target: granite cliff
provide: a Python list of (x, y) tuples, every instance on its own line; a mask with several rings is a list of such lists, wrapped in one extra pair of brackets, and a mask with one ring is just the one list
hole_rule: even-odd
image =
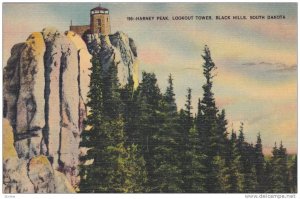
[(91, 55), (100, 57), (100, 62), (103, 68), (104, 68), (104, 72), (108, 71), (108, 68), (113, 64), (118, 66), (118, 78), (122, 87), (128, 82), (128, 77), (131, 76), (134, 82), (134, 86), (137, 87), (138, 85), (138, 67), (137, 50), (134, 41), (130, 38), (123, 32), (115, 32), (117, 33), (108, 36), (100, 34), (88, 34), (83, 37), (87, 45), (87, 47)]
[(132, 39), (121, 32), (106, 36), (100, 34), (86, 35), (84, 40), (78, 35), (70, 31), (61, 33), (54, 28), (46, 28), (39, 32), (31, 33), (26, 42), (17, 44), (11, 49), (11, 54), (3, 73), (3, 107), (4, 125), (3, 132), (5, 141), (3, 167), (3, 193), (57, 193), (74, 192), (79, 182), (78, 173), (79, 156), (82, 151), (79, 147), (81, 133), (84, 127), (83, 123), (88, 111), (86, 107), (91, 63), (90, 60), (92, 56), (97, 56), (105, 70), (113, 64), (118, 64), (118, 75), (121, 85), (125, 85), (131, 75), (137, 87), (138, 81), (137, 69), (138, 65), (136, 48)]

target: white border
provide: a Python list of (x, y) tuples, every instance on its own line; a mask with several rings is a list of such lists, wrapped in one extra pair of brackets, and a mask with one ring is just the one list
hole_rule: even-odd
[[(292, 198), (298, 198), (299, 194), (7, 194), (2, 194), (2, 188), (0, 194), (1, 198), (32, 199), (42, 199), (40, 198), (46, 199), (50, 198), (61, 199), (65, 199), (70, 198), (75, 199), (82, 198), (97, 199), (101, 198), (110, 199), (128, 199), (126, 198), (134, 199), (147, 198), (145, 199), (162, 198), (166, 199), (170, 198), (175, 199), (189, 198), (193, 199), (220, 198), (230, 198), (234, 199), (245, 198), (249, 195), (248, 199), (249, 198), (281, 198), (288, 195)], [(7, 0), (5, 1), (1, 0), (1, 12), (3, 9), (3, 3), (18, 3), (30, 3), (34, 2), (43, 3), (68, 3), (72, 2), (76, 3), (111, 2), (109, 3), (118, 2), (180, 2), (184, 3), (191, 2), (204, 2), (208, 3), (212, 2), (237, 3), (239, 2), (244, 3), (252, 3), (273, 2), (277, 3), (282, 2), (282, 3), (293, 2), (300, 2), (297, 0), (288, 1), (270, 0), (266, 0), (262, 1), (256, 0), (248, 1), (250, 0), (242, 1), (237, 0), (225, 1), (211, 0), (213, 1), (190, 0), (186, 1), (174, 0), (173, 1), (169, 0), (162, 1), (156, 0), (148, 1), (150, 0), (132, 0), (128, 1), (122, 0), (114, 1), (104, 0), (98, 1), (94, 0), (84, 1), (80, 0), (66, 1), (48, 0), (44, 1), (40, 0), (20, 1), (16, 0)], [(0, 33), (1, 37), (0, 46), (1, 44), (0, 52), (2, 55), (0, 58), (0, 63), (2, 63), (3, 56), (2, 49), (3, 32), (2, 27), (2, 13), (0, 17), (1, 32)], [(1, 69), (0, 71), (0, 89), (2, 92), (3, 86), (3, 74)], [(2, 164), (0, 164), (0, 170), (1, 182), (2, 180)], [(0, 112), (2, 115), (3, 106), (2, 108), (2, 101), (0, 104)], [(299, 117), (300, 109), (299, 111), (299, 103), (300, 101), (298, 96), (298, 114)], [(299, 26), (299, 4), (298, 6), (298, 28)], [(1, 133), (2, 131), (2, 122), (1, 120), (0, 125)], [(2, 147), (0, 147), (1, 158), (2, 160)], [(299, 69), (298, 72), (298, 86), (300, 82), (299, 79)], [(0, 136), (0, 143), (2, 143), (2, 136)], [(3, 94), (1, 91), (1, 99), (3, 99)], [(299, 175), (299, 163), (298, 165), (298, 177)], [(299, 147), (297, 147), (298, 155), (299, 153)], [(299, 136), (297, 136), (298, 142), (299, 145)], [(298, 40), (299, 38), (299, 28), (298, 30)], [(298, 188), (299, 186), (299, 177), (298, 179)], [(299, 56), (299, 49), (298, 51), (298, 58)], [(298, 126), (298, 133), (299, 131), (299, 124)], [(300, 120), (298, 119), (298, 125)], [(299, 41), (298, 46), (299, 48)]]

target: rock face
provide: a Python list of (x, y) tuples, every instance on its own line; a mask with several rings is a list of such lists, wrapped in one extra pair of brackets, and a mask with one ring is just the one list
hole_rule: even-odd
[(4, 133), (3, 134), (3, 160), (5, 160), (9, 158), (16, 157), (17, 157), (17, 154), (13, 144), (14, 142), (13, 134), (13, 130), (7, 119), (3, 119), (2, 126), (3, 124), (3, 132), (6, 132)]
[(86, 42), (90, 54), (95, 55), (101, 57), (100, 62), (105, 71), (108, 71), (108, 68), (112, 66), (112, 64), (118, 66), (118, 78), (122, 87), (128, 82), (128, 76), (133, 78), (135, 89), (138, 85), (138, 67), (137, 50), (133, 40), (126, 35), (125, 33), (121, 32), (117, 32), (111, 35), (93, 34), (89, 34), (83, 37)]
[[(78, 182), (78, 163), (80, 135), (83, 127), (82, 123), (86, 115), (86, 106), (89, 81), (89, 69), (91, 65), (90, 61), (91, 57), (82, 39), (77, 35), (67, 32), (63, 35), (54, 29), (49, 28), (42, 31), (31, 34), (25, 43), (21, 43), (14, 46), (11, 51), (11, 56), (4, 70), (4, 117), (8, 119), (13, 129), (14, 144), (19, 160), (18, 165), (23, 165), (23, 161), (32, 161), (33, 158), (43, 155), (49, 159), (52, 168), (65, 174), (74, 187)], [(34, 192), (53, 192), (53, 188), (49, 187), (41, 191), (44, 185), (35, 185)], [(53, 174), (48, 167), (41, 166), (40, 170), (44, 169)], [(28, 189), (30, 193), (33, 189)], [(35, 187), (39, 187), (38, 191)]]
[(17, 44), (11, 49), (11, 55), (4, 70), (3, 82), (3, 104), (4, 126), (3, 130), (5, 146), (3, 168), (3, 192), (8, 193), (60, 193), (73, 192), (79, 183), (78, 168), (80, 151), (79, 147), (81, 130), (84, 128), (83, 123), (87, 113), (86, 104), (88, 100), (87, 96), (89, 89), (89, 76), (91, 64), (91, 55), (97, 56), (106, 71), (113, 64), (118, 65), (118, 75), (121, 85), (125, 85), (128, 81), (129, 77), (133, 78), (136, 87), (138, 83), (138, 64), (136, 48), (134, 42), (123, 33), (119, 32), (113, 35), (106, 36), (100, 35), (86, 35), (85, 42), (75, 33), (68, 31), (63, 34), (52, 28), (47, 28), (39, 32), (31, 33), (26, 42)]
[(29, 162), (24, 159), (14, 158), (10, 158), (4, 161), (3, 168), (3, 192), (6, 193), (74, 193), (75, 191), (69, 182), (63, 174), (53, 169), (53, 168), (46, 156), (41, 155), (33, 157)]

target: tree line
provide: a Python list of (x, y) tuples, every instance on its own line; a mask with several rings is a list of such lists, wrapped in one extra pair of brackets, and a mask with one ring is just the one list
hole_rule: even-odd
[(169, 74), (167, 89), (163, 94), (158, 86), (156, 77), (154, 73), (143, 72), (141, 81), (137, 89), (134, 89), (133, 80), (130, 75), (127, 86), (121, 87), (117, 77), (118, 70), (116, 64), (112, 64), (106, 72), (101, 65), (99, 55), (93, 54), (90, 81), (89, 101), (87, 105), (90, 110), (85, 123), (86, 128), (81, 135), (82, 140), (79, 146), (87, 149), (87, 153), (80, 157), (80, 177), (79, 192), (86, 193), (128, 192), (157, 193), (284, 193), (297, 192), (297, 157), (293, 158), (292, 164), (288, 165), (288, 154), (282, 143), (273, 147), (272, 156), (268, 161), (264, 156), (261, 135), (257, 135), (256, 145), (246, 143), (243, 123), (241, 123), (239, 130), (228, 132), (225, 110), (221, 110), (216, 106), (214, 94), (212, 90), (215, 66), (209, 49), (206, 45), (202, 57), (204, 61), (202, 67), (205, 80), (202, 99), (198, 99), (197, 114), (193, 115), (192, 98), (192, 90), (188, 87), (184, 109), (178, 110), (175, 98), (173, 79)]

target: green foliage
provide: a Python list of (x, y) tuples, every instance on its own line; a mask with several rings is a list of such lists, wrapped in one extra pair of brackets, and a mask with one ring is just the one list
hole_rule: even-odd
[(81, 137), (80, 147), (84, 147), (88, 149), (85, 156), (79, 157), (82, 163), (79, 167), (79, 175), (81, 179), (79, 186), (80, 191), (86, 193), (91, 192), (95, 192), (95, 185), (93, 177), (95, 171), (93, 166), (86, 163), (89, 161), (93, 161), (95, 155), (99, 152), (96, 148), (98, 142), (98, 138), (102, 121), (103, 106), (102, 83), (101, 76), (102, 72), (102, 68), (98, 59), (92, 58), (92, 63), (90, 83), (89, 88), (90, 86), (89, 94), (88, 92), (89, 101), (87, 104), (91, 109), (85, 124), (88, 127), (82, 132)]
[(297, 193), (297, 155), (295, 155), (295, 157), (293, 159), (292, 164), (290, 168), (290, 183), (289, 181), (290, 189), (291, 193)]
[(117, 65), (116, 65), (112, 63), (110, 67), (105, 71), (104, 70), (102, 76), (103, 80), (103, 112), (106, 117), (113, 118), (118, 118), (120, 113), (121, 113), (121, 108), (122, 106), (120, 96), (120, 91), (119, 87), (120, 87), (117, 76), (118, 69), (117, 71)]
[(261, 193), (264, 192), (264, 187), (265, 175), (264, 168), (265, 162), (263, 153), (262, 148), (262, 142), (260, 134), (260, 132), (257, 137), (257, 141), (255, 147), (255, 155), (254, 162), (257, 179), (257, 192)]
[(168, 81), (169, 84), (164, 95), (162, 95), (157, 85), (157, 80), (154, 74), (143, 72), (143, 79), (137, 90), (138, 96), (139, 111), (138, 115), (139, 125), (138, 129), (142, 138), (142, 153), (146, 161), (146, 166), (149, 178), (148, 185), (151, 192), (181, 192), (180, 187), (182, 183), (181, 176), (181, 171), (179, 167), (179, 162), (177, 157), (178, 153), (179, 145), (178, 117), (172, 78), (170, 74)]
[(155, 144), (153, 148), (153, 174), (151, 182), (152, 186), (151, 187), (151, 192), (182, 192), (181, 187), (182, 181), (181, 177), (180, 160), (178, 157), (179, 153), (180, 141), (180, 135), (178, 131), (178, 122), (177, 107), (175, 102), (172, 79), (170, 74), (168, 82), (169, 84), (163, 97), (159, 105), (159, 109), (157, 112), (157, 117), (159, 120), (156, 124), (159, 126), (158, 131), (154, 133), (152, 138)]
[(147, 163), (148, 164), (152, 160), (148, 161), (151, 157), (152, 148), (153, 144), (153, 140), (152, 139), (155, 133), (158, 132), (159, 126), (158, 116), (159, 110), (159, 104), (162, 98), (160, 90), (158, 86), (156, 77), (154, 73), (150, 73), (142, 72), (142, 81), (137, 89), (138, 97), (137, 101), (139, 106), (138, 108), (139, 114), (138, 112), (139, 130), (142, 142), (142, 150)]
[[(203, 69), (203, 73), (206, 80), (204, 85), (202, 87), (204, 91), (202, 101), (198, 103), (198, 112), (196, 122), (196, 127), (201, 141), (200, 145), (206, 158), (204, 162), (204, 165), (206, 169), (206, 183), (205, 187), (208, 192), (221, 192), (228, 189), (224, 186), (220, 184), (223, 184), (219, 182), (220, 172), (224, 176), (227, 176), (225, 169), (223, 170), (220, 165), (225, 164), (225, 158), (227, 155), (226, 150), (228, 142), (227, 141), (227, 135), (226, 128), (227, 122), (225, 118), (225, 112), (226, 111), (222, 110), (221, 114), (215, 104), (214, 93), (212, 92), (213, 80), (212, 82), (214, 76), (213, 71), (217, 68), (212, 60), (211, 55), (209, 48), (205, 45), (204, 51), (204, 55), (201, 56), (204, 60)], [(223, 181), (226, 181), (224, 177)]]
[(175, 97), (173, 81), (172, 75), (170, 74), (168, 78), (168, 84), (169, 84), (163, 97), (165, 104), (166, 102), (167, 110), (171, 115), (176, 116), (177, 114), (177, 106), (175, 101)]
[(121, 193), (124, 192), (141, 192), (146, 191), (145, 184), (147, 177), (146, 173), (144, 169), (145, 163), (143, 159), (137, 152), (137, 147), (133, 145), (129, 147), (125, 147), (124, 123), (121, 110), (121, 103), (119, 87), (117, 76), (117, 66), (112, 65), (108, 70), (107, 74), (103, 71), (98, 58), (94, 57), (92, 61), (93, 64), (90, 84), (89, 99), (89, 103), (87, 104), (90, 108), (90, 113), (86, 121), (87, 129), (81, 135), (82, 140), (80, 146), (88, 149), (86, 154), (80, 157), (81, 163), (79, 176), (82, 178), (79, 186), (80, 191), (85, 193), (90, 192), (98, 193), (115, 192)]
[(120, 89), (120, 97), (122, 101), (123, 106), (122, 109), (124, 121), (124, 130), (126, 134), (126, 146), (130, 146), (133, 144), (137, 144), (138, 146), (138, 152), (142, 151), (141, 150), (142, 142), (142, 138), (141, 134), (139, 130), (139, 119), (140, 115), (138, 99), (138, 94), (136, 90), (134, 90), (134, 83), (132, 78), (131, 75), (128, 79), (128, 83), (124, 86), (125, 87)]
[(131, 146), (127, 148), (128, 152), (128, 157), (126, 161), (126, 167), (128, 170), (128, 177), (127, 184), (129, 188), (128, 187), (128, 192), (135, 193), (139, 193), (148, 192), (147, 181), (148, 180), (145, 166), (145, 162), (144, 158), (140, 154), (137, 145), (132, 144)]
[(228, 137), (227, 126), (228, 122), (227, 122), (225, 114), (225, 110), (223, 109), (217, 116), (216, 124), (217, 122), (216, 136), (213, 138), (215, 139), (214, 141), (216, 144), (215, 151), (216, 149), (216, 154), (220, 155), (223, 158), (227, 157), (228, 153), (228, 142), (227, 135)]
[(117, 76), (117, 65), (113, 64), (105, 70), (101, 67), (98, 55), (94, 55), (92, 61), (91, 75), (88, 107), (90, 108), (89, 114), (85, 122), (86, 129), (82, 132), (80, 145), (86, 153), (80, 157), (79, 175), (81, 179), (79, 186), (80, 192), (89, 193), (104, 193), (108, 192), (129, 193), (153, 192), (158, 193), (201, 193), (205, 192), (214, 193), (284, 193), (297, 191), (297, 158), (292, 159), (292, 164), (288, 165), (288, 158), (286, 150), (281, 143), (279, 148), (275, 145), (272, 156), (268, 162), (263, 153), (262, 139), (259, 133), (255, 145), (250, 144), (245, 140), (244, 124), (241, 123), (238, 137), (233, 129), (230, 138), (228, 138), (227, 123), (225, 110), (220, 111), (216, 105), (213, 90), (213, 80), (216, 67), (212, 60), (209, 48), (205, 45), (203, 57), (204, 62), (202, 66), (205, 79), (202, 100), (198, 100), (197, 114), (193, 117), (192, 110), (192, 90), (188, 87), (184, 109), (177, 110), (172, 74), (169, 75), (166, 91), (162, 94), (158, 86), (156, 77), (154, 73), (143, 72), (141, 82), (135, 91), (132, 77), (128, 77), (128, 84), (121, 88)]
[(148, 182), (147, 186), (149, 187), (150, 191), (152, 191), (155, 179), (154, 173), (155, 167), (154, 150), (157, 144), (154, 139), (154, 137), (159, 131), (161, 124), (159, 117), (160, 108), (159, 107), (160, 102), (162, 99), (162, 95), (158, 86), (156, 77), (154, 73), (150, 73), (142, 72), (142, 81), (139, 85), (137, 89), (137, 105), (138, 103), (136, 119), (138, 123), (137, 130), (139, 138), (141, 145), (141, 152), (146, 162), (146, 170), (148, 174)]
[(204, 176), (205, 168), (203, 164), (203, 163), (206, 158), (204, 154), (201, 152), (199, 142), (200, 142), (199, 137), (195, 128), (192, 128), (189, 133), (188, 140), (188, 146), (186, 150), (184, 153), (185, 158), (185, 162), (183, 162), (184, 168), (183, 166), (184, 172), (183, 179), (184, 183), (183, 186), (183, 190), (188, 193), (197, 193), (206, 192), (205, 187), (205, 174)]
[(202, 109), (204, 117), (203, 118), (203, 123), (202, 128), (203, 126), (203, 132), (206, 132), (208, 137), (212, 136), (214, 134), (213, 130), (216, 128), (217, 114), (218, 110), (215, 104), (214, 94), (212, 91), (213, 82), (212, 81), (213, 77), (214, 77), (212, 73), (216, 68), (216, 67), (211, 57), (209, 48), (205, 45), (204, 54), (202, 57), (205, 61), (203, 65), (203, 73), (206, 80), (205, 84), (202, 87), (204, 92), (203, 94), (203, 98), (201, 103), (202, 105)]
[(236, 133), (233, 131), (232, 131), (230, 143), (230, 150), (229, 170), (229, 174), (230, 172), (229, 181), (229, 186), (230, 184), (229, 192), (234, 193), (242, 193), (244, 189), (244, 179), (245, 181), (244, 175), (242, 172), (242, 167), (241, 156), (237, 147), (237, 140)]
[(258, 185), (256, 172), (255, 167), (254, 165), (251, 165), (250, 171), (247, 173), (245, 173), (245, 179), (244, 192), (247, 193), (253, 193), (257, 192), (257, 185)]
[(184, 182), (182, 186), (183, 191), (189, 193), (206, 192), (205, 187), (205, 169), (204, 162), (207, 157), (202, 153), (201, 148), (199, 136), (198, 132), (194, 124), (192, 115), (191, 110), (192, 110), (191, 101), (191, 90), (192, 89), (188, 88), (186, 97), (185, 110), (180, 111), (180, 116), (179, 122), (181, 129), (181, 146), (180, 151), (182, 174), (182, 178)]
[(230, 177), (230, 168), (226, 166), (225, 159), (218, 155), (213, 157), (212, 168), (213, 177), (216, 176), (216, 181), (214, 184), (215, 193), (216, 192), (221, 193), (225, 192), (229, 192), (230, 188), (230, 183), (229, 185)]
[[(98, 144), (96, 148), (97, 152), (94, 157), (93, 167), (91, 170), (92, 172), (90, 178), (93, 179), (92, 183), (95, 188), (93, 192), (99, 193), (104, 192), (134, 192), (139, 191), (144, 187), (139, 185), (141, 184), (136, 184), (136, 182), (141, 182), (137, 179), (142, 177), (138, 175), (146, 177), (143, 172), (135, 173), (134, 172), (139, 169), (139, 166), (143, 166), (144, 161), (137, 161), (136, 155), (132, 154), (134, 151), (126, 149), (123, 144), (124, 142), (124, 133), (122, 129), (123, 123), (124, 122), (120, 119), (107, 122), (103, 123), (103, 128), (99, 137), (102, 140)], [(142, 165), (137, 165), (140, 163)]]
[(265, 172), (264, 170), (265, 176), (265, 180), (263, 184), (264, 192), (267, 193), (272, 193), (272, 172), (273, 172), (271, 163), (269, 162), (271, 161), (267, 161), (265, 167)]
[(283, 147), (282, 142), (281, 143), (279, 148), (277, 148), (276, 142), (274, 147), (273, 148), (272, 154), (273, 154), (271, 161), (271, 165), (272, 171), (270, 176), (271, 180), (271, 184), (270, 188), (271, 188), (270, 192), (277, 193), (287, 193), (290, 191), (288, 185), (288, 176), (287, 157), (286, 148)]

